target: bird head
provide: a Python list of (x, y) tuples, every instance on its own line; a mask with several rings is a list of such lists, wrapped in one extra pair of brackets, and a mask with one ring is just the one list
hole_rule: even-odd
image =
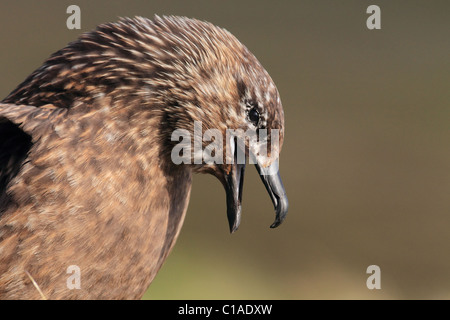
[(276, 220), (270, 227), (274, 228), (281, 224), (287, 214), (288, 202), (278, 168), (279, 158), (284, 136), (284, 115), (279, 93), (272, 79), (253, 54), (230, 33), (209, 23), (188, 19), (181, 19), (172, 17), (155, 20), (167, 30), (163, 37), (168, 55), (174, 57), (170, 69), (175, 71), (165, 73), (164, 81), (171, 83), (164, 93), (167, 113), (164, 127), (171, 130), (166, 133), (166, 138), (170, 135), (172, 144), (171, 155), (172, 163), (191, 165), (195, 172), (212, 174), (220, 180), (226, 190), (227, 214), (231, 233), (236, 231), (240, 223), (243, 185), (246, 162), (254, 164), (272, 200), (276, 213)]

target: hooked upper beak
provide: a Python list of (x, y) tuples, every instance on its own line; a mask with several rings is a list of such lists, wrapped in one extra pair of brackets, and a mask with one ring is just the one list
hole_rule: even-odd
[[(234, 161), (229, 171), (225, 173), (224, 186), (226, 191), (227, 209), (227, 215), (231, 234), (238, 229), (240, 224), (242, 207), (242, 194), (245, 166), (245, 161), (242, 163), (238, 162), (237, 152), (238, 154), (237, 140), (233, 138), (235, 146), (231, 148), (233, 153)], [(284, 220), (287, 214), (289, 204), (287, 197), (278, 168), (278, 160), (275, 160), (270, 166), (265, 168), (258, 163), (255, 166), (270, 196), (274, 206), (276, 214), (275, 222), (269, 227), (274, 228), (279, 226)]]
[(267, 168), (264, 168), (258, 164), (255, 165), (258, 172), (272, 200), (275, 210), (276, 214), (276, 218), (274, 222), (270, 227), (275, 228), (279, 226), (284, 220), (287, 214), (289, 205), (287, 196), (281, 178), (278, 167), (278, 159)]

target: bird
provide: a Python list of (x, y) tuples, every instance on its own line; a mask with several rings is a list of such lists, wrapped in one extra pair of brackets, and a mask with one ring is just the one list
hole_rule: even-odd
[[(255, 166), (273, 202), (276, 218), (271, 227), (276, 227), (285, 219), (288, 209), (288, 201), (278, 168), (278, 157), (284, 138), (284, 113), (279, 93), (271, 77), (254, 55), (230, 32), (209, 22), (178, 16), (156, 16), (152, 18), (134, 17), (101, 24), (53, 54), (0, 102), (0, 299), (141, 299), (173, 247), (182, 227), (189, 201), (193, 175), (197, 173), (211, 174), (218, 178), (226, 192), (227, 214), (230, 231), (235, 232), (239, 226), (242, 208), (242, 192), (245, 164), (237, 162), (238, 135), (231, 140), (231, 154), (224, 155), (224, 163), (189, 162), (174, 164), (173, 151), (179, 141), (172, 139), (176, 130), (193, 134), (193, 122), (201, 122), (201, 131), (216, 129), (225, 136), (226, 129), (237, 129), (258, 131), (267, 130), (266, 143), (272, 139), (271, 130), (278, 130), (277, 147), (269, 150), (266, 157), (256, 157)], [(76, 266), (79, 271), (79, 288), (68, 286), (68, 266)], [(248, 161), (258, 147), (244, 140), (244, 154)], [(202, 147), (211, 143), (202, 140)], [(219, 146), (226, 148), (226, 140)]]

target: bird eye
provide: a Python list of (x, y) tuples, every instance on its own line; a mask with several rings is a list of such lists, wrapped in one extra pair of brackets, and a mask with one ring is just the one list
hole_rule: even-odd
[(258, 126), (259, 121), (260, 117), (260, 115), (256, 107), (254, 107), (249, 111), (248, 116), (249, 120), (251, 121), (253, 125)]

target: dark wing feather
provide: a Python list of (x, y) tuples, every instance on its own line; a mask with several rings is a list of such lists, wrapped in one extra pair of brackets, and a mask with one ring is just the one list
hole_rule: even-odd
[(33, 143), (33, 138), (36, 139), (36, 130), (42, 120), (47, 118), (49, 113), (49, 108), (38, 108), (31, 106), (7, 104), (0, 103), (0, 214), (4, 210), (8, 203), (7, 187), (9, 182), (19, 173), (20, 169), (25, 161)]

